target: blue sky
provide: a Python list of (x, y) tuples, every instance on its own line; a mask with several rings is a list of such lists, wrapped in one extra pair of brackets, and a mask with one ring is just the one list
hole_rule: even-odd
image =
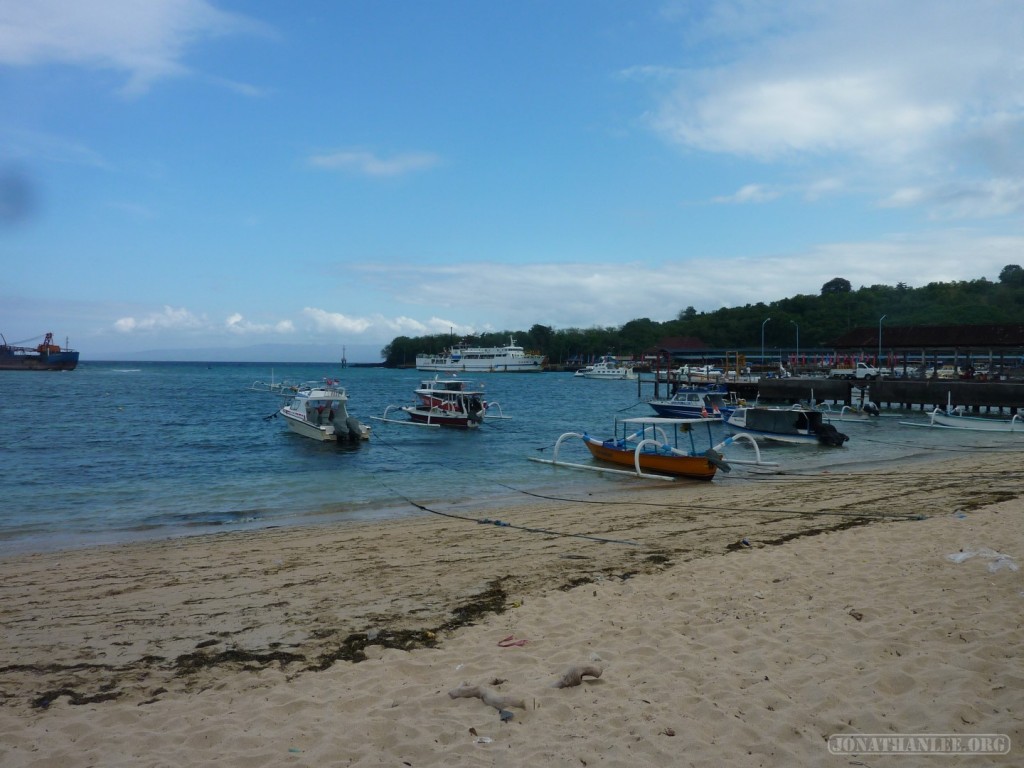
[(669, 320), (690, 305), (701, 312), (811, 293), (835, 276), (863, 286), (997, 277), (1003, 265), (1024, 263), (1024, 4), (1017, 2), (802, 2), (629, 2), (607, 0), (390, 2), (215, 0), (0, 0), (0, 330), (11, 343), (52, 331), (91, 359), (115, 359), (155, 350), (214, 350), (225, 359), (263, 359), (253, 346), (280, 343), (305, 360), (312, 354), (370, 360), (394, 336), (513, 329), (618, 326), (634, 318)]

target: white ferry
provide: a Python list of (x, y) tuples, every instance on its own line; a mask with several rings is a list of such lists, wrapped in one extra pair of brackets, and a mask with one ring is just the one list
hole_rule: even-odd
[(462, 344), (456, 345), (442, 353), (434, 354), (418, 354), (416, 358), (416, 369), (424, 371), (453, 372), (538, 372), (543, 370), (544, 356), (536, 354), (527, 354), (521, 346), (516, 345), (514, 338), (510, 337), (510, 344), (499, 347), (472, 347)]

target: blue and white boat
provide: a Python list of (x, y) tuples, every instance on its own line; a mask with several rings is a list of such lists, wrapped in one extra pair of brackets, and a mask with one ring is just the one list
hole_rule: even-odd
[(738, 405), (729, 401), (729, 392), (725, 387), (714, 385), (690, 386), (680, 387), (669, 399), (654, 399), (647, 402), (659, 416), (670, 418), (709, 418), (721, 420), (728, 417)]

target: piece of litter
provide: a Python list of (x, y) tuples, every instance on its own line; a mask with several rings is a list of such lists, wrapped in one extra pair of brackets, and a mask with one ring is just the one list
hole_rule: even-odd
[(514, 714), (510, 711), (503, 709), (499, 711), (499, 716), (502, 722), (507, 722), (514, 718)]
[(975, 557), (979, 557), (990, 561), (987, 567), (990, 572), (996, 572), (1000, 570), (1005, 569), (1015, 572), (1019, 570), (1019, 566), (1010, 555), (1003, 554), (988, 548), (983, 547), (976, 550), (962, 550), (956, 553), (949, 554), (945, 557), (950, 561), (958, 564)]
[(492, 738), (484, 736), (478, 736), (474, 741), (474, 743), (481, 744), (488, 744), (492, 742)]

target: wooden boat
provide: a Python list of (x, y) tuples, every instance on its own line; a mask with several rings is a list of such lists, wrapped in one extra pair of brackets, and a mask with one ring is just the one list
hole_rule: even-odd
[(848, 436), (838, 431), (833, 425), (826, 423), (822, 412), (799, 406), (788, 408), (761, 406), (745, 406), (737, 409), (725, 419), (725, 425), (733, 431), (748, 434), (758, 439), (797, 444), (815, 444), (838, 447), (844, 444), (848, 440)]
[[(708, 481), (713, 479), (718, 470), (731, 471), (730, 464), (757, 464), (763, 466), (775, 466), (761, 461), (759, 449), (753, 439), (748, 438), (756, 453), (756, 461), (726, 460), (720, 449), (734, 441), (732, 437), (714, 446), (710, 426), (719, 422), (715, 419), (695, 418), (671, 418), (651, 416), (616, 419), (613, 438), (605, 440), (596, 439), (585, 433), (567, 432), (556, 441), (552, 460), (529, 457), (533, 461), (572, 468), (633, 475), (644, 478), (670, 480), (681, 478)], [(601, 462), (628, 469), (610, 469), (599, 466), (560, 461), (558, 455), (561, 446), (566, 440), (580, 438), (593, 458)], [(701, 425), (706, 425), (709, 449), (702, 451), (697, 448), (695, 434)]]

